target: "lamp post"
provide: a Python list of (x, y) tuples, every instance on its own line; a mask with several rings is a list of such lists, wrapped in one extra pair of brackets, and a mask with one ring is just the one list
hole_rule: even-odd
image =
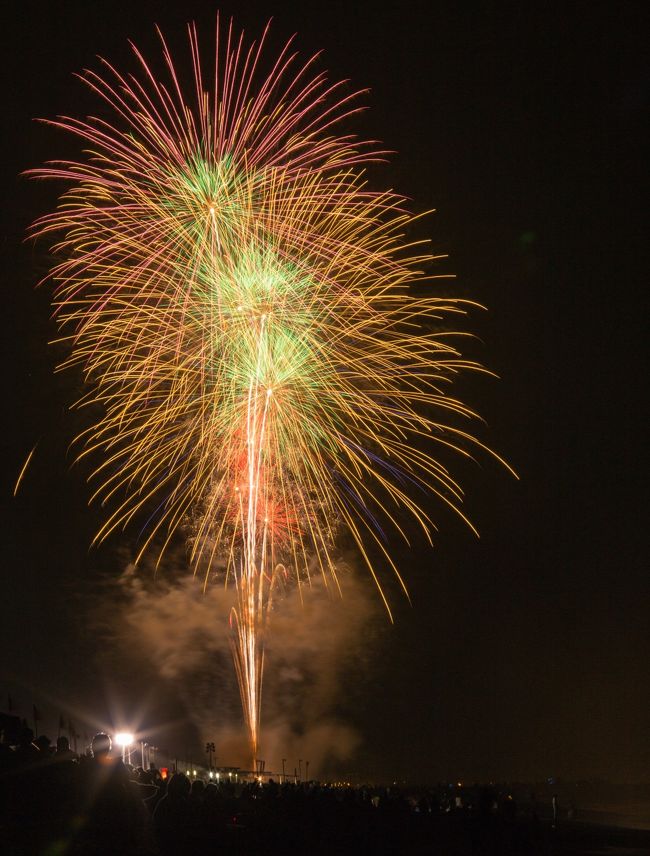
[(286, 780), (285, 768), (286, 758), (282, 758), (282, 783), (284, 784)]
[[(124, 732), (120, 732), (115, 735), (115, 743), (121, 747), (122, 755), (122, 761), (126, 762), (130, 763), (130, 748), (134, 740), (134, 736), (132, 733)], [(126, 753), (128, 748), (128, 754)]]

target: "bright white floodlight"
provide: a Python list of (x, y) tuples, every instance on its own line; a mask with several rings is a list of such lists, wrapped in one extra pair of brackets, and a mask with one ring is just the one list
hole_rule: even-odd
[(131, 761), (131, 747), (134, 742), (134, 734), (127, 732), (120, 732), (115, 734), (115, 743), (121, 748), (122, 756), (122, 761), (130, 763)]

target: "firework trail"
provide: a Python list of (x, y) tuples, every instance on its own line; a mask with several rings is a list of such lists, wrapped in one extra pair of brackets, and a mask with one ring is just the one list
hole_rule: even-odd
[(459, 352), (454, 334), (439, 332), (441, 318), (466, 311), (462, 301), (424, 295), (431, 255), (403, 237), (413, 219), (399, 195), (367, 190), (362, 165), (383, 157), (375, 145), (338, 132), (339, 122), (357, 110), (357, 96), (313, 70), (315, 57), (301, 63), (289, 40), (275, 62), (264, 68), (265, 33), (250, 45), (230, 25), (216, 30), (216, 60), (208, 78), (200, 59), (195, 27), (188, 27), (195, 92), (186, 96), (163, 36), (164, 83), (133, 46), (139, 71), (125, 76), (104, 60), (101, 74), (86, 70), (81, 78), (105, 102), (112, 119), (61, 117), (49, 123), (74, 134), (84, 142), (85, 158), (78, 162), (52, 162), (31, 174), (69, 182), (56, 211), (35, 222), (33, 235), (61, 235), (53, 249), (61, 259), (48, 276), (55, 284), (55, 315), (71, 353), (64, 366), (81, 364), (89, 389), (77, 406), (93, 405), (102, 414), (79, 438), (79, 457), (93, 460), (94, 499), (112, 508), (95, 540), (144, 518), (142, 554), (155, 539), (163, 552), (177, 531), (186, 538), (193, 568), (208, 582), (216, 575), (237, 588), (237, 605), (231, 616), (233, 652), (253, 759), (257, 755), (265, 638), (274, 592), (288, 580), (302, 584), (317, 572), (336, 587), (335, 538), (342, 527), (352, 535), (376, 582), (373, 550), (390, 562), (380, 519), (404, 533), (399, 517), (405, 509), (429, 535), (434, 525), (408, 493), (414, 485), (434, 493), (461, 514), (462, 490), (434, 453), (437, 445), (468, 455), (468, 446), (480, 444), (467, 431), (448, 425), (444, 415), (476, 416), (448, 393), (447, 385), (460, 370), (484, 370)]

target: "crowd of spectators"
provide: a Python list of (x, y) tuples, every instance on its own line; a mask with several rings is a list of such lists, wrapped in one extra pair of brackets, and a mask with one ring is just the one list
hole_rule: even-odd
[(70, 750), (67, 738), (60, 737), (54, 750), (47, 738), (34, 739), (28, 727), (14, 748), (0, 742), (0, 832), (3, 854), (51, 856), (155, 856), (177, 856), (181, 854), (219, 854), (241, 856), (256, 854), (305, 854), (312, 856), (420, 854), (524, 854), (537, 852), (538, 825), (533, 817), (522, 823), (512, 797), (490, 788), (478, 788), (461, 798), (438, 788), (407, 792), (397, 788), (335, 786), (312, 782), (243, 781), (207, 782), (176, 772), (164, 779), (155, 767), (148, 770), (126, 764), (112, 753), (111, 738), (104, 734), (94, 736), (90, 753), (80, 756)]

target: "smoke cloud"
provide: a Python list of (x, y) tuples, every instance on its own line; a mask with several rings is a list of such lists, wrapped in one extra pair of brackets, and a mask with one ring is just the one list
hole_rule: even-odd
[[(309, 776), (322, 777), (337, 774), (343, 762), (349, 761), (362, 744), (361, 732), (346, 721), (347, 700), (370, 678), (376, 639), (387, 621), (371, 583), (346, 563), (338, 571), (341, 593), (318, 576), (308, 585), (290, 588), (274, 601), (267, 638), (264, 670), (260, 756), (264, 758), (267, 770), (280, 771), (285, 757), (287, 775), (293, 774), (298, 759), (310, 760)], [(125, 597), (121, 620), (112, 632), (125, 652), (144, 652), (160, 678), (174, 685), (203, 740), (215, 740), (220, 764), (248, 766), (248, 751), (230, 645), (229, 614), (236, 601), (234, 591), (215, 583), (204, 593), (201, 581), (187, 574), (166, 582), (155, 582), (130, 564), (119, 582)]]

